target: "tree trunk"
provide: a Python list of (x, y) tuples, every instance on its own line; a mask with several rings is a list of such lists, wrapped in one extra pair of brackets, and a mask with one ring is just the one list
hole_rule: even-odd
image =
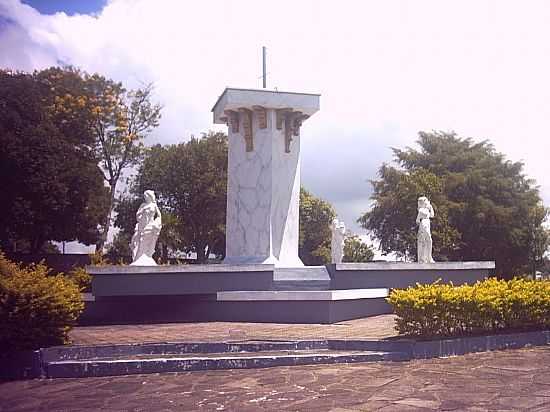
[(206, 258), (205, 251), (205, 244), (201, 243), (200, 242), (196, 249), (197, 257), (197, 263), (205, 263)]
[(45, 242), (41, 235), (39, 235), (30, 240), (30, 253), (33, 254), (38, 254), (41, 248)]
[(169, 264), (168, 250), (168, 246), (166, 244), (162, 244), (161, 247), (161, 263)]
[(112, 214), (114, 207), (115, 200), (115, 196), (116, 182), (112, 182), (114, 183), (110, 183), (110, 188), (109, 205), (108, 212), (104, 218), (104, 222), (102, 226), (100, 237), (96, 243), (96, 252), (104, 253), (104, 248), (107, 241), (108, 232), (111, 225), (112, 219)]

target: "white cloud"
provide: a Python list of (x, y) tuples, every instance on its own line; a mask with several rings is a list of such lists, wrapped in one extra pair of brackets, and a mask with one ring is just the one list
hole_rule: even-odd
[(434, 129), (455, 130), (459, 135), (489, 140), (512, 160), (525, 160), (527, 173), (539, 182), (547, 206), (550, 200), (546, 142), (550, 133), (550, 42), (550, 3), (543, 1), (468, 1), (452, 2), (430, 1), (343, 1), (333, 2), (281, 0), (274, 4), (255, 1), (203, 1), (199, 2), (128, 0), (112, 0), (97, 16), (57, 14), (46, 16), (14, 0), (0, 0), (0, 66), (30, 70), (45, 67), (61, 61), (104, 74), (131, 87), (153, 80), (159, 98), (165, 106), (161, 127), (154, 134), (150, 142), (175, 143), (212, 127), (210, 108), (226, 86), (261, 87), (261, 45), (268, 46), (268, 86), (278, 89), (322, 93), (321, 111), (303, 125), (303, 180), (313, 193), (334, 203), (340, 215), (353, 230), (358, 214), (367, 207), (370, 187), (366, 181), (373, 178), (381, 162), (391, 160), (390, 147), (413, 146), (417, 131)]

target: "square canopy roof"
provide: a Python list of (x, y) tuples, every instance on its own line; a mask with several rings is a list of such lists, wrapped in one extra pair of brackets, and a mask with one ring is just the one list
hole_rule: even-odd
[(250, 89), (226, 88), (215, 104), (212, 110), (214, 123), (220, 124), (225, 123), (225, 116), (224, 111), (229, 110), (237, 110), (240, 108), (251, 108), (254, 106), (260, 106), (271, 109), (281, 109), (290, 108), (294, 111), (299, 111), (306, 115), (310, 116), (319, 110), (319, 106), (320, 94), (315, 94), (274, 91), (262, 89)]

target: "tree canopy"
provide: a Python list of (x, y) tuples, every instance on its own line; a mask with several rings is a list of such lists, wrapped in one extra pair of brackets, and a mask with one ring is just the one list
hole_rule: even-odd
[[(455, 133), (433, 132), (420, 132), (418, 142), (419, 148), (393, 149), (396, 167), (385, 164), (379, 169), (379, 180), (373, 181), (373, 207), (357, 220), (380, 241), (381, 248), (385, 253), (393, 252), (412, 260), (416, 255), (416, 214), (417, 198), (424, 195), (429, 198), (435, 210), (435, 217), (432, 221), (432, 235), (434, 242), (434, 259), (439, 260), (496, 260), (498, 274), (511, 275), (525, 271), (530, 259), (533, 241), (546, 242), (539, 233), (546, 214), (535, 183), (523, 174), (523, 163), (509, 161), (486, 140), (478, 143), (469, 138), (460, 138)], [(539, 245), (545, 251), (547, 245)]]
[[(57, 112), (52, 109), (58, 96), (58, 91), (42, 78), (43, 72), (36, 72), (32, 74), (6, 71), (0, 71), (0, 174), (2, 182), (2, 201), (0, 205), (0, 247), (7, 251), (25, 251), (38, 252), (49, 240), (64, 241), (77, 240), (86, 244), (95, 243), (99, 237), (98, 225), (106, 211), (107, 199), (101, 172), (93, 148), (93, 137), (84, 126), (69, 114)], [(84, 87), (79, 77), (72, 77), (63, 90), (73, 90)]]
[(330, 224), (336, 215), (334, 209), (331, 204), (321, 199), (316, 197), (302, 187), (300, 193), (299, 224), (299, 256), (305, 265), (323, 265), (330, 262), (331, 256), (331, 235)]
[(115, 203), (117, 185), (125, 169), (137, 165), (141, 159), (144, 150), (143, 139), (159, 124), (161, 105), (151, 103), (153, 88), (151, 84), (136, 90), (127, 90), (119, 83), (98, 74), (90, 74), (71, 67), (53, 67), (34, 74), (53, 92), (54, 99), (47, 107), (53, 118), (71, 119), (66, 125), (81, 132), (90, 140), (90, 147), (99, 163), (103, 177), (108, 186), (109, 193), (107, 210), (101, 223), (101, 235), (96, 243), (98, 251), (103, 248), (111, 222), (111, 216)]
[(117, 210), (120, 214), (115, 223), (124, 230), (132, 232), (135, 222), (135, 211), (145, 189), (155, 190), (158, 204), (162, 211), (164, 224), (159, 243), (169, 249), (196, 253), (198, 262), (204, 262), (210, 254), (221, 256), (225, 253), (225, 224), (227, 168), (227, 136), (223, 133), (210, 132), (197, 139), (193, 137), (187, 142), (176, 145), (154, 146), (148, 150), (132, 186), (130, 199), (126, 199)]
[(350, 235), (346, 236), (344, 244), (344, 250), (343, 263), (362, 263), (372, 261), (374, 257), (374, 253), (367, 243), (363, 242), (357, 235)]

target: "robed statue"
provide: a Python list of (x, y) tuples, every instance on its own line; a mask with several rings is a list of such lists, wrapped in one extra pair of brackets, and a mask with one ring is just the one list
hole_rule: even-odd
[(154, 191), (147, 189), (144, 193), (144, 201), (140, 206), (136, 214), (136, 218), (137, 222), (135, 227), (135, 231), (131, 241), (131, 245), (133, 261), (130, 265), (143, 266), (155, 266), (156, 264), (152, 256), (155, 250), (156, 243), (162, 227), (162, 222), (160, 210), (157, 205)]
[(344, 222), (334, 218), (330, 227), (332, 235), (331, 240), (331, 262), (337, 264), (342, 263), (343, 258), (344, 254), (344, 248), (345, 236), (346, 230)]
[(418, 212), (416, 222), (418, 226), (417, 241), (417, 245), (418, 263), (434, 263), (432, 256), (432, 241), (430, 223), (430, 219), (434, 217), (434, 210), (427, 197), (423, 196), (418, 198)]

